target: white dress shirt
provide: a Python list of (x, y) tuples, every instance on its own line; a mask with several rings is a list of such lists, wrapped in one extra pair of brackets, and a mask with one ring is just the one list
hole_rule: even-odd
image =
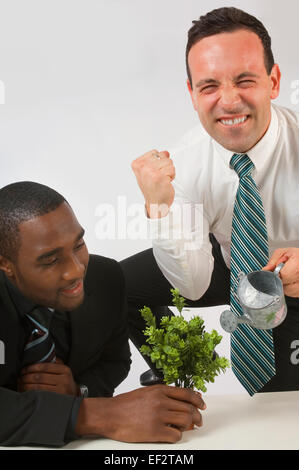
[[(176, 176), (173, 185), (175, 189), (175, 200), (170, 212), (167, 216), (161, 219), (148, 219), (153, 240), (153, 250), (156, 261), (164, 275), (172, 285), (180, 290), (181, 295), (191, 300), (197, 300), (203, 295), (209, 286), (214, 263), (208, 234), (212, 232), (220, 244), (224, 259), (228, 267), (230, 266), (230, 247), (232, 218), (235, 198), (239, 183), (238, 175), (229, 165), (233, 153), (219, 145), (200, 124), (184, 136), (179, 143), (170, 153), (176, 169)], [(299, 247), (299, 114), (284, 108), (272, 105), (270, 125), (265, 135), (247, 154), (255, 165), (252, 175), (260, 191), (266, 218), (270, 257), (276, 248), (291, 247)], [(181, 215), (182, 207), (191, 207), (193, 216), (186, 223)]]

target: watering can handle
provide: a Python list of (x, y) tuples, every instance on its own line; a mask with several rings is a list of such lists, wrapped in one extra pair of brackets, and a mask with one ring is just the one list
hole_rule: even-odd
[(239, 273), (232, 286), (232, 293), (239, 303), (239, 301), (236, 290), (238, 286), (240, 281), (245, 275), (245, 273), (241, 271)]
[(284, 266), (284, 263), (281, 263), (277, 265), (274, 271), (274, 275), (279, 276), (279, 274), (281, 270)]

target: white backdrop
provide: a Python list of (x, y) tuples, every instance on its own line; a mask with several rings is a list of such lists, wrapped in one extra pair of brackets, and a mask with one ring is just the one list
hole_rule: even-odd
[[(151, 246), (150, 239), (132, 240), (127, 234), (104, 240), (99, 238), (99, 208), (105, 203), (115, 211), (116, 223), (121, 200), (128, 208), (143, 201), (130, 166), (133, 159), (153, 148), (167, 149), (189, 128), (198, 122), (186, 91), (185, 52), (187, 33), (193, 20), (210, 10), (222, 6), (237, 6), (259, 17), (268, 29), (272, 38), (274, 55), (281, 68), (283, 76), (281, 93), (277, 103), (299, 111), (299, 56), (297, 43), (294, 39), (299, 15), (298, 0), (262, 0), (218, 1), (208, 0), (28, 0), (0, 0), (0, 186), (19, 180), (31, 180), (46, 184), (61, 192), (70, 202), (82, 224), (87, 230), (86, 241), (90, 251), (119, 260)], [(229, 335), (222, 331), (219, 322), (221, 308), (192, 310), (204, 317), (208, 331), (213, 327), (223, 334), (223, 341), (216, 351), (229, 357)], [(139, 386), (139, 374), (148, 368), (140, 355), (131, 344), (133, 362), (129, 376), (116, 392), (128, 391)], [(229, 370), (208, 387), (209, 394), (245, 392)]]

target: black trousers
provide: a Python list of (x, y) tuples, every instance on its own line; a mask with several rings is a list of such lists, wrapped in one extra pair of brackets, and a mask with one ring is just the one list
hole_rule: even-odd
[[(129, 312), (129, 337), (138, 350), (146, 341), (143, 331), (146, 325), (139, 310), (145, 306), (150, 307), (156, 318), (158, 325), (162, 315), (173, 315), (168, 306), (172, 306), (172, 298), (170, 290), (173, 286), (169, 283), (160, 270), (155, 260), (152, 249), (148, 249), (132, 256), (120, 262), (125, 278)], [(288, 312), (287, 317), (281, 325), (273, 329), (273, 337), (275, 353), (276, 374), (260, 392), (291, 390), (299, 390), (299, 299), (286, 297)], [(214, 259), (214, 268), (209, 288), (199, 300), (193, 301), (186, 299), (188, 308), (197, 307), (206, 307), (230, 304), (230, 272), (223, 259), (220, 247), (214, 236), (210, 233), (210, 240), (212, 244), (212, 252)], [(152, 369), (158, 372), (148, 357), (144, 356), (145, 360)], [(298, 356), (295, 348), (298, 341)]]

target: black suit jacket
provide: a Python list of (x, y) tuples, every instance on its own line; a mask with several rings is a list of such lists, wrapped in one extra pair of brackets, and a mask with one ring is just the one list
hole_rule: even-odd
[[(69, 314), (71, 341), (68, 364), (72, 371), (75, 381), (88, 386), (90, 396), (112, 396), (115, 388), (127, 376), (130, 366), (130, 355), (127, 326), (127, 309), (123, 274), (117, 261), (100, 256), (91, 255), (85, 280), (85, 296), (83, 304)], [(17, 379), (20, 374), (22, 354), (25, 341), (25, 333), (20, 321), (20, 317), (9, 294), (3, 272), (0, 271), (0, 340), (5, 344), (5, 363), (0, 365), (0, 445), (15, 445), (36, 444), (61, 446), (67, 442), (66, 432), (72, 418), (73, 407), (79, 405), (80, 398), (44, 391), (17, 392)], [(55, 331), (52, 332), (55, 340)]]

